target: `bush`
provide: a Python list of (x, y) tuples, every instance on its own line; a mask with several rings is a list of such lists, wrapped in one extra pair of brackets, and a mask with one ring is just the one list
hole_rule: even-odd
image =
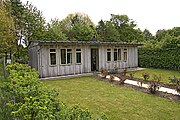
[(174, 70), (179, 70), (180, 63), (179, 59), (180, 61), (180, 47), (168, 48), (159, 48), (151, 49), (143, 47), (138, 50), (139, 51), (138, 55), (139, 61), (139, 65), (140, 67), (144, 67), (151, 68), (149, 67), (158, 68)]
[(159, 91), (159, 87), (160, 87), (158, 82), (153, 80), (154, 81), (150, 81), (149, 84), (148, 89), (150, 93), (155, 94), (158, 89)]
[[(45, 87), (38, 79), (38, 74), (36, 70), (29, 67), (29, 66), (21, 64), (15, 63), (14, 64), (8, 65), (7, 68), (8, 77), (8, 81), (3, 83), (0, 87), (0, 110), (1, 120), (19, 119), (22, 120), (24, 119), (29, 120), (36, 120), (34, 119), (41, 120), (48, 119), (53, 120), (68, 119), (66, 120), (79, 119), (84, 119), (91, 120), (93, 119), (93, 115), (87, 110), (80, 109), (79, 106), (75, 106), (71, 108), (68, 107), (64, 104), (58, 101), (56, 98), (58, 96), (58, 92), (55, 90), (50, 90)], [(107, 117), (103, 116), (103, 117), (104, 119)]]
[(150, 77), (149, 73), (145, 72), (142, 74), (142, 75), (145, 81), (147, 81)]

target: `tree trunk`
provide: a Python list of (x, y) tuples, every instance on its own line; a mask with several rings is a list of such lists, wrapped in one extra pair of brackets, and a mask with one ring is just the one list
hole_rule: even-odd
[(33, 111), (31, 115), (31, 120), (35, 120), (35, 112)]

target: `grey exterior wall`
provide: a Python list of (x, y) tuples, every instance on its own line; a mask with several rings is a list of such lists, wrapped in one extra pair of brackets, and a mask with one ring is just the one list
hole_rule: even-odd
[(31, 44), (31, 46), (29, 46), (28, 50), (29, 58), (28, 62), (29, 66), (30, 66), (36, 69), (37, 71), (38, 69), (38, 59), (39, 61), (38, 56), (38, 51), (40, 48), (41, 47), (34, 44)]
[[(99, 69), (101, 68), (105, 68), (109, 70), (115, 68), (115, 66), (119, 68), (123, 68), (127, 67), (130, 68), (137, 67), (138, 65), (138, 51), (137, 46), (117, 46), (113, 45), (109, 46), (105, 45), (92, 45), (94, 46), (88, 45), (41, 45), (43, 46), (39, 46), (29, 47), (29, 65), (37, 69), (40, 75), (40, 77), (48, 77), (65, 75), (74, 74), (78, 74), (91, 72), (91, 48), (98, 48), (99, 56)], [(60, 58), (60, 49), (64, 49), (62, 48), (68, 48), (72, 49), (72, 64), (70, 65), (61, 65)], [(122, 60), (120, 61), (115, 61), (113, 60), (114, 56), (113, 50), (115, 49), (113, 48), (127, 48), (128, 56), (128, 58), (126, 62)], [(49, 52), (52, 48), (56, 49), (56, 65), (52, 66), (50, 64), (50, 52)], [(81, 59), (82, 63), (80, 64), (76, 64), (75, 61), (75, 50), (81, 48)], [(111, 61), (109, 62), (107, 62), (107, 48), (110, 48), (111, 50)], [(122, 53), (121, 58), (123, 58), (123, 54)]]

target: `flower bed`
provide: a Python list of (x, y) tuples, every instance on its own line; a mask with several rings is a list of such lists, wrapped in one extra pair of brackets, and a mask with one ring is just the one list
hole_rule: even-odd
[[(154, 95), (158, 96), (172, 100), (179, 101), (180, 103), (180, 92), (178, 91), (177, 90), (176, 94), (166, 93), (168, 92), (162, 92), (163, 87), (164, 88), (167, 88), (169, 90), (173, 90), (173, 92), (176, 91), (177, 87), (177, 85), (170, 84), (166, 84), (158, 81), (159, 80), (150, 81), (146, 79), (146, 80), (141, 79), (137, 78), (133, 78), (132, 76), (128, 76), (123, 74), (109, 74), (103, 75), (105, 74), (99, 74), (98, 77), (98, 79), (100, 79), (104, 81), (109, 82), (113, 84), (120, 85), (125, 87), (132, 88), (139, 91), (150, 94), (154, 94)], [(128, 80), (131, 81), (135, 82), (131, 84), (130, 83), (129, 85)], [(135, 84), (136, 83), (138, 84)], [(159, 91), (160, 90), (162, 91)]]

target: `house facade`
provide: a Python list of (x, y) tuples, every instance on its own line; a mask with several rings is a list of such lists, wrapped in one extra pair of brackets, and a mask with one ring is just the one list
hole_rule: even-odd
[(34, 68), (39, 72), (40, 77), (46, 77), (59, 76), (75, 74), (89, 73), (93, 71), (99, 71), (101, 67), (106, 69), (111, 70), (115, 68), (133, 68), (138, 67), (138, 46), (141, 44), (133, 44), (118, 42), (107, 42), (89, 41), (85, 42), (85, 41), (37, 41), (31, 41), (28, 47), (29, 53), (29, 65)]

